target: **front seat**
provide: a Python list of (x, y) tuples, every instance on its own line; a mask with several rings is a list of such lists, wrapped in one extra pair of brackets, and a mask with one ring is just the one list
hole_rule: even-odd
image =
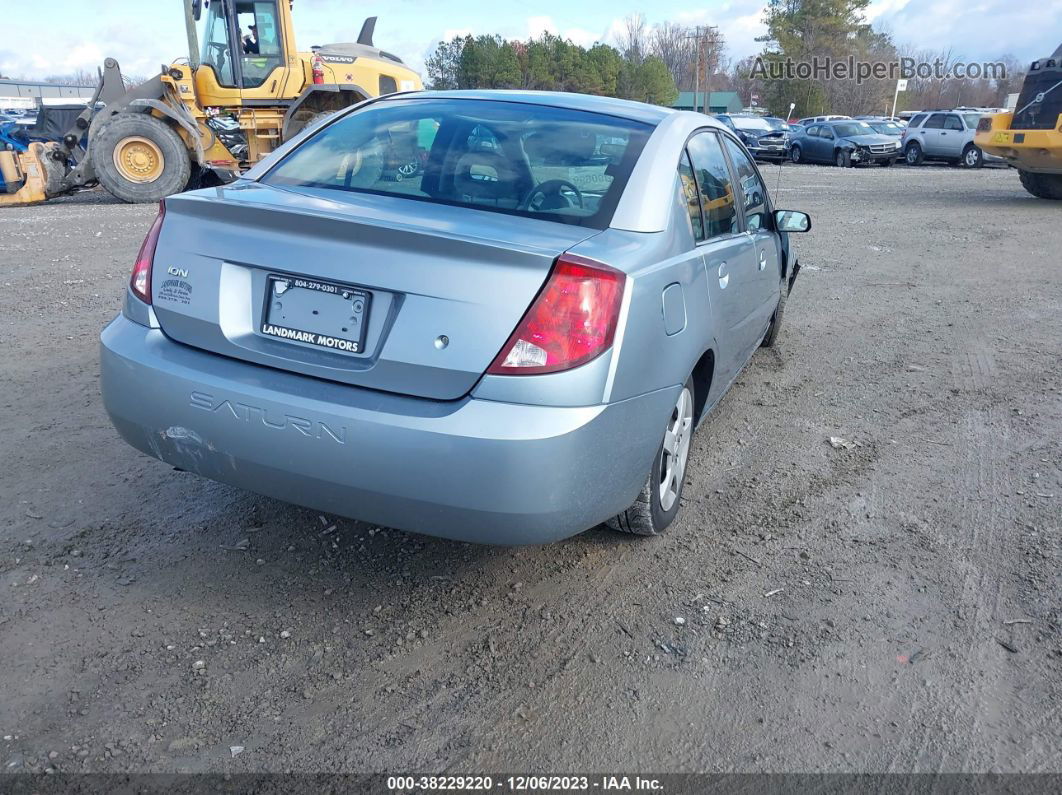
[(488, 202), (497, 206), (516, 207), (519, 202), (518, 189), (516, 175), (511, 165), (504, 156), (490, 151), (467, 152), (459, 158), (454, 169), (454, 191), (456, 199), (480, 203)]

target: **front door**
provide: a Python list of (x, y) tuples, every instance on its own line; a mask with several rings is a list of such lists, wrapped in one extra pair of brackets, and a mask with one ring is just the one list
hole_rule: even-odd
[(777, 307), (780, 296), (780, 253), (779, 242), (770, 213), (770, 204), (766, 188), (754, 163), (736, 142), (727, 136), (725, 142), (740, 189), (741, 203), (743, 209), (746, 233), (752, 240), (756, 267), (751, 281), (755, 294), (756, 306), (753, 319), (751, 343), (753, 349), (758, 345)]
[(821, 162), (834, 163), (834, 155), (835, 135), (833, 129), (827, 125), (823, 125), (819, 127), (818, 158)]
[(938, 156), (944, 154), (941, 137), (943, 131), (945, 119), (945, 114), (941, 113), (935, 113), (930, 115), (920, 130), (920, 139), (924, 152), (928, 155)]
[(239, 73), (244, 104), (266, 101), (271, 102), (283, 93), (286, 73), (285, 42), (282, 33), (281, 21), (278, 15), (277, 0), (241, 0), (234, 5), (237, 11), (235, 18), (236, 30), (239, 37), (236, 65)]

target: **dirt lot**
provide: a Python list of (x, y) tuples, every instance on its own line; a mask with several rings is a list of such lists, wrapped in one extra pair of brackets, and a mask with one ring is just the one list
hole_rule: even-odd
[(638, 542), (598, 528), (553, 547), (509, 549), (458, 544), (339, 520), (179, 473), (126, 447), (109, 425), (98, 395), (97, 333), (114, 314), (153, 208), (121, 205), (93, 193), (38, 207), (0, 212), (0, 431), (3, 473), (0, 483), (0, 760), (6, 770), (115, 771), (872, 771), (1062, 771), (1062, 207), (1026, 195), (1012, 170), (933, 167), (853, 170), (786, 166), (779, 203), (812, 212), (816, 228), (797, 242), (804, 269), (787, 310), (781, 348), (760, 353), (695, 440), (684, 517), (662, 538)]

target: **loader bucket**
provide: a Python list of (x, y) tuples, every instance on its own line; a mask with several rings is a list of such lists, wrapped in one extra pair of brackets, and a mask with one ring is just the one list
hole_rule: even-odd
[(58, 148), (55, 144), (32, 143), (26, 152), (0, 151), (0, 171), (6, 192), (0, 192), (0, 206), (24, 205), (42, 202), (60, 193), (60, 189), (66, 169), (64, 164), (54, 159), (51, 154)]

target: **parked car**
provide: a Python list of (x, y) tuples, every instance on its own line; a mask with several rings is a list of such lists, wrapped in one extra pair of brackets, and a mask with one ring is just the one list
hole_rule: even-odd
[(1005, 162), (1001, 157), (984, 153), (974, 142), (977, 126), (984, 113), (979, 110), (963, 110), (921, 112), (912, 117), (902, 136), (901, 143), (906, 163), (912, 166), (920, 165), (927, 160), (942, 160), (969, 168), (980, 168), (985, 162), (1000, 163)]
[(780, 162), (788, 156), (788, 147), (789, 135), (787, 130), (778, 127), (766, 117), (741, 115), (720, 114), (715, 117), (733, 130), (756, 159)]
[(896, 138), (876, 132), (867, 122), (854, 120), (818, 123), (805, 127), (803, 132), (796, 135), (790, 143), (790, 157), (793, 163), (809, 162), (830, 163), (843, 167), (874, 163), (890, 167), (900, 153), (900, 145)]
[(876, 132), (885, 135), (898, 139), (902, 137), (905, 126), (887, 119), (865, 119), (866, 123)]
[[(118, 432), (131, 445), (180, 469), (303, 505), (380, 524), (476, 542), (529, 543), (564, 538), (602, 522), (631, 533), (656, 534), (673, 522), (680, 508), (692, 435), (758, 348), (775, 344), (798, 266), (787, 235), (811, 227), (803, 212), (775, 210), (753, 159), (728, 127), (703, 115), (601, 97), (531, 92), (467, 91), (384, 96), (338, 114), (289, 141), (231, 185), (166, 198), (137, 256), (122, 311), (101, 334), (101, 384), (104, 404)], [(385, 178), (384, 166), (392, 130), (416, 128), (427, 118), (434, 133), (424, 169), (400, 181)]]
[(811, 124), (820, 123), (838, 120), (847, 120), (852, 117), (841, 115), (821, 115), (823, 116), (810, 117), (802, 119), (797, 123), (805, 127)]

